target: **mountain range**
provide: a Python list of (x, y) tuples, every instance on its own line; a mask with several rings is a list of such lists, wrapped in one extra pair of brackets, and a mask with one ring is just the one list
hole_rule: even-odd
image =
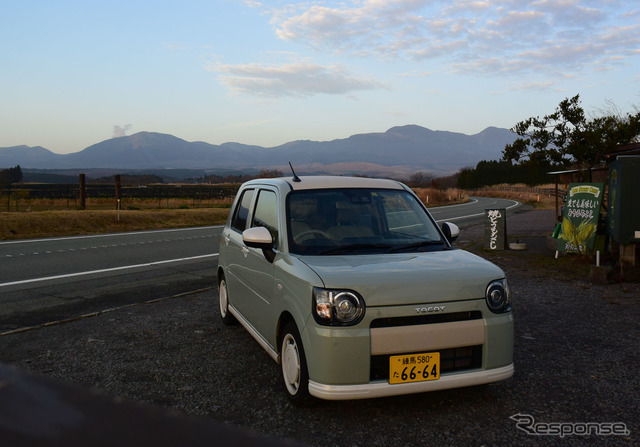
[(100, 142), (75, 153), (57, 154), (42, 147), (17, 146), (0, 148), (0, 169), (19, 165), (24, 169), (115, 169), (125, 171), (148, 169), (194, 169), (210, 171), (273, 169), (289, 170), (288, 162), (292, 163), (298, 173), (329, 173), (336, 174), (359, 173), (372, 175), (407, 174), (424, 171), (439, 175), (447, 175), (467, 166), (475, 166), (480, 160), (492, 160), (500, 158), (505, 145), (513, 142), (517, 136), (507, 129), (490, 127), (475, 135), (432, 130), (414, 124), (392, 128), (382, 133), (366, 133), (325, 142), (299, 140), (268, 148), (237, 143), (211, 144), (203, 142), (189, 142), (171, 135), (152, 132), (140, 132), (130, 136), (117, 137)]

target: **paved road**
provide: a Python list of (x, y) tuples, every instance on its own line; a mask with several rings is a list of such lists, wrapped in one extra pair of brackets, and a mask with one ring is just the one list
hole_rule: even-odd
[[(215, 282), (215, 269), (217, 265), (218, 239), (222, 227), (201, 227), (196, 228), (33, 240), (0, 242), (0, 331), (68, 318), (113, 307), (165, 297), (211, 287)], [(462, 226), (481, 219), (485, 208), (516, 209), (517, 202), (501, 199), (474, 198), (467, 204), (431, 208), (431, 213), (439, 223), (447, 220)]]
[(506, 209), (508, 213), (516, 210), (523, 205), (513, 200), (493, 198), (476, 197), (472, 197), (468, 203), (462, 204), (430, 208), (431, 215), (439, 222), (449, 221), (459, 226), (463, 226), (467, 224), (474, 223), (482, 219), (487, 208), (496, 209)]
[(217, 261), (217, 247), (221, 227), (202, 227), (197, 228), (77, 237), (5, 242), (0, 242), (0, 330), (40, 324), (126, 304), (165, 297), (200, 289), (211, 287)]
[(158, 266), (156, 264), (187, 262), (212, 256), (217, 250), (217, 238), (220, 233), (220, 227), (201, 227), (195, 228), (87, 236), (4, 242), (0, 242), (0, 254), (2, 258), (3, 268), (0, 274), (0, 287), (6, 288), (38, 283), (64, 280), (80, 276), (92, 276), (114, 274)]

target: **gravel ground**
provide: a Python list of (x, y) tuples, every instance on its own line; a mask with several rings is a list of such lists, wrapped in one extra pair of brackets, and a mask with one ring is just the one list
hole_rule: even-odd
[[(478, 249), (483, 227), (465, 228), (460, 243), (497, 263), (507, 272), (514, 297), (515, 337), (515, 376), (507, 381), (484, 386), (381, 399), (339, 402), (316, 401), (310, 407), (298, 408), (289, 403), (280, 384), (279, 368), (240, 326), (225, 327), (217, 317), (217, 289), (108, 312), (98, 316), (0, 337), (0, 361), (28, 371), (74, 383), (108, 394), (201, 416), (277, 438), (283, 438), (317, 446), (554, 445), (640, 445), (640, 284), (623, 283), (600, 286), (590, 285), (584, 272), (589, 269), (576, 258), (553, 259), (553, 252), (544, 249), (544, 236), (553, 228), (553, 212), (533, 211), (509, 217), (508, 232), (532, 245), (530, 250), (483, 253)], [(510, 417), (517, 414), (531, 415), (537, 423), (624, 423), (630, 433), (626, 436), (568, 435), (563, 437), (530, 435), (519, 429)]]

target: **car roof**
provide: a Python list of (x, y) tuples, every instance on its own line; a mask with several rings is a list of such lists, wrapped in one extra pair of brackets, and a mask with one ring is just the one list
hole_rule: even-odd
[(405, 189), (404, 185), (397, 181), (385, 179), (380, 179), (357, 177), (333, 176), (301, 176), (297, 182), (294, 177), (288, 177), (264, 179), (258, 179), (247, 182), (246, 185), (271, 185), (280, 187), (284, 186), (294, 190), (326, 189), (333, 188), (367, 188), (390, 189), (400, 190)]

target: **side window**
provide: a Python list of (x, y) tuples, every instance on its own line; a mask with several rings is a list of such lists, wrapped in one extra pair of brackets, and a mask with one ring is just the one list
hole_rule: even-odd
[(277, 197), (274, 191), (262, 190), (259, 193), (251, 227), (256, 227), (261, 226), (267, 228), (273, 237), (274, 243), (274, 247), (277, 246), (278, 238), (278, 214)]
[(248, 189), (243, 192), (241, 197), (236, 208), (234, 215), (231, 222), (231, 228), (239, 232), (243, 232), (246, 228), (247, 221), (249, 213), (249, 209), (254, 193), (254, 189)]

